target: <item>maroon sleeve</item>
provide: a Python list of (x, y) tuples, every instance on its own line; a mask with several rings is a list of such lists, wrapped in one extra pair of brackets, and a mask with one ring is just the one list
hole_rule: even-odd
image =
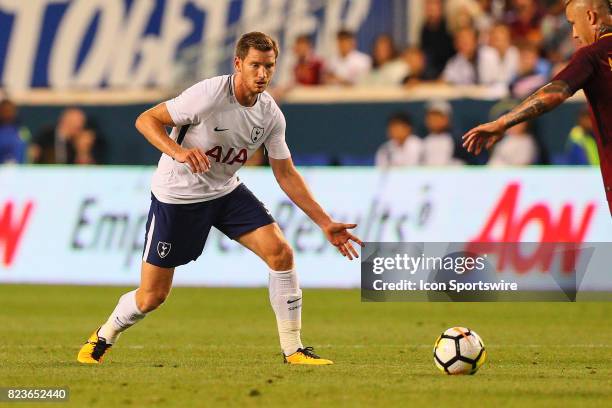
[(590, 47), (583, 47), (576, 52), (566, 67), (553, 78), (553, 81), (563, 81), (568, 84), (572, 95), (578, 90), (583, 88), (593, 73), (594, 72), (594, 68), (589, 52)]

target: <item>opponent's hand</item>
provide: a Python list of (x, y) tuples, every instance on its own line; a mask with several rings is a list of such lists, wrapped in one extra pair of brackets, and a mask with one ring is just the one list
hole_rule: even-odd
[(362, 241), (357, 237), (348, 232), (347, 229), (354, 229), (358, 224), (348, 224), (333, 222), (323, 228), (323, 230), (327, 238), (340, 252), (343, 256), (347, 257), (351, 260), (359, 257), (357, 252), (350, 241), (352, 241), (363, 247), (364, 245)]
[(209, 170), (211, 165), (206, 155), (202, 153), (202, 151), (197, 148), (186, 149), (181, 147), (177, 152), (174, 153), (174, 159), (181, 163), (187, 163), (191, 169), (192, 173), (203, 173)]
[(463, 137), (463, 146), (467, 151), (476, 155), (480, 154), (483, 148), (489, 149), (504, 136), (505, 127), (498, 121), (494, 121), (479, 126), (467, 132)]

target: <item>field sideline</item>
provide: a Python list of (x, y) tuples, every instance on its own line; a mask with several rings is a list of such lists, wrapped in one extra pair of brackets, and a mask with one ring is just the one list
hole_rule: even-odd
[[(600, 406), (612, 404), (612, 303), (463, 303), (361, 303), (358, 290), (304, 290), (303, 341), (337, 364), (327, 367), (296, 367), (282, 364), (273, 314), (268, 302), (267, 289), (175, 288), (165, 305), (125, 334), (101, 367), (81, 366), (75, 360), (77, 351), (92, 330), (106, 318), (126, 288), (104, 287), (0, 285), (0, 386), (70, 386), (70, 403), (37, 406), (91, 406), (96, 407), (185, 406), (380, 406), (399, 405), (444, 407), (452, 405), (507, 406)], [(457, 325), (469, 326), (483, 337), (490, 357), (477, 376), (450, 377), (439, 374), (432, 361), (432, 342), (446, 328)], [(25, 403), (0, 406), (34, 406)]]

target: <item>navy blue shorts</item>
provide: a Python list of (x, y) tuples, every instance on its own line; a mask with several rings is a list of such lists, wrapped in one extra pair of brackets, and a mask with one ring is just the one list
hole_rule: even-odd
[(167, 268), (171, 268), (188, 263), (201, 255), (210, 230), (213, 226), (230, 238), (235, 240), (244, 234), (258, 228), (276, 222), (266, 208), (244, 184), (241, 184), (230, 193), (214, 200), (189, 204), (169, 204), (160, 202), (152, 193), (150, 209), (146, 226), (145, 243), (143, 254), (143, 260), (156, 266)]

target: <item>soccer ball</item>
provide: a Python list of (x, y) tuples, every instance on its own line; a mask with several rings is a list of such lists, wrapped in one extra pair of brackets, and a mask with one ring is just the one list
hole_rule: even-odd
[(443, 372), (450, 375), (465, 374), (475, 374), (486, 359), (486, 351), (483, 342), (477, 333), (467, 328), (459, 327), (454, 327), (447, 330), (439, 336), (435, 343), (433, 352), (435, 365)]

